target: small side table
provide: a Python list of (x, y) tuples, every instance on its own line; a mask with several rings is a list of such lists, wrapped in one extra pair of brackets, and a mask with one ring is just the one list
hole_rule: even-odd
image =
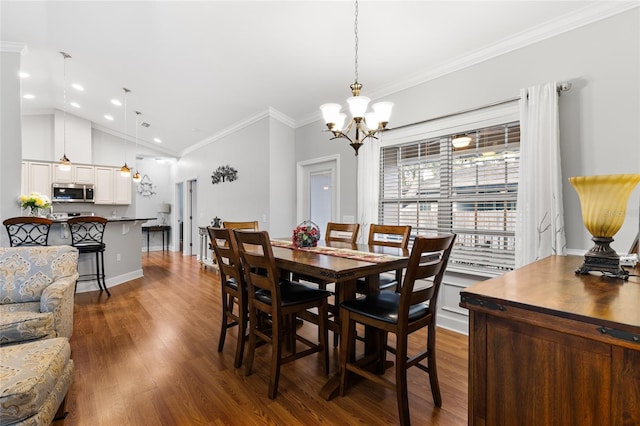
[(170, 231), (171, 227), (168, 225), (153, 225), (149, 226), (141, 226), (142, 232), (147, 232), (147, 251), (149, 254), (150, 240), (150, 233), (155, 232), (162, 232), (162, 243), (163, 253), (165, 250), (165, 232), (167, 237), (166, 240), (166, 247), (168, 252), (169, 245)]

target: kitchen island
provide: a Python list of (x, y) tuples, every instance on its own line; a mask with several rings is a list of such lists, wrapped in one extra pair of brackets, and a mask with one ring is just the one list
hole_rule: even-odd
[[(104, 253), (105, 279), (108, 288), (143, 276), (141, 260), (142, 246), (142, 233), (141, 226), (145, 223), (156, 218), (146, 218), (116, 217), (105, 217), (108, 221), (105, 230), (103, 242), (107, 245)], [(71, 245), (71, 240), (69, 229), (66, 223), (67, 219), (58, 217), (54, 219), (49, 236), (49, 245)], [(95, 273), (95, 255), (81, 255), (79, 261), (78, 269), (80, 274), (88, 274)], [(95, 291), (99, 289), (97, 281), (78, 281), (77, 292)]]

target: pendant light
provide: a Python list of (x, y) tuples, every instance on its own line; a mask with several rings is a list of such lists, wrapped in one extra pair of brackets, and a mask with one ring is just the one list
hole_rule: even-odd
[(123, 141), (124, 145), (125, 161), (123, 166), (121, 167), (120, 172), (123, 177), (129, 177), (131, 174), (131, 170), (126, 163), (127, 143), (126, 139), (127, 135), (127, 94), (131, 91), (128, 89), (123, 87), (124, 95), (124, 128)]
[[(379, 102), (372, 105), (373, 112), (366, 112), (370, 98), (359, 95), (363, 85), (358, 80), (358, 1), (355, 0), (355, 20), (354, 24), (355, 42), (355, 82), (349, 86), (353, 96), (348, 98), (347, 101), (352, 117), (345, 128), (346, 114), (341, 112), (342, 105), (335, 103), (324, 104), (320, 106), (328, 131), (332, 132), (333, 136), (331, 140), (341, 138), (348, 140), (357, 157), (359, 149), (367, 138), (377, 139), (376, 134), (385, 130), (388, 124), (393, 106), (393, 102)], [(349, 136), (350, 130), (354, 130), (354, 134)]]
[(71, 170), (71, 163), (66, 154), (66, 60), (72, 57), (68, 54), (62, 51), (58, 52), (63, 56), (63, 155), (60, 159), (59, 165), (58, 166), (60, 171), (67, 171)]
[(141, 114), (142, 113), (138, 111), (134, 111), (136, 115), (136, 121), (135, 142), (135, 148), (134, 155), (136, 155), (136, 170), (132, 177), (132, 179), (135, 183), (139, 183), (142, 179), (137, 167), (137, 157), (138, 135), (138, 119)]

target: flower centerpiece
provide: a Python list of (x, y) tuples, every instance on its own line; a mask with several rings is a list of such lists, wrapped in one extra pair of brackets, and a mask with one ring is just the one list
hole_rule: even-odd
[(39, 216), (40, 209), (45, 209), (51, 207), (51, 202), (49, 198), (45, 195), (41, 194), (37, 192), (32, 192), (27, 195), (20, 195), (18, 198), (18, 202), (22, 208), (27, 210), (27, 214), (30, 216)]
[(294, 247), (313, 247), (317, 246), (317, 242), (320, 238), (320, 231), (317, 225), (310, 221), (303, 222), (294, 229), (293, 232), (292, 240)]

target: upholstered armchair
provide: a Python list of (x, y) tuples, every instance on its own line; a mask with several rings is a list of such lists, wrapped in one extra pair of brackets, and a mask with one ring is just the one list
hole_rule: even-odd
[(73, 329), (73, 310), (76, 278), (77, 280), (78, 250), (69, 246), (51, 246), (39, 247), (0, 247), (0, 346), (54, 337), (71, 337)]

